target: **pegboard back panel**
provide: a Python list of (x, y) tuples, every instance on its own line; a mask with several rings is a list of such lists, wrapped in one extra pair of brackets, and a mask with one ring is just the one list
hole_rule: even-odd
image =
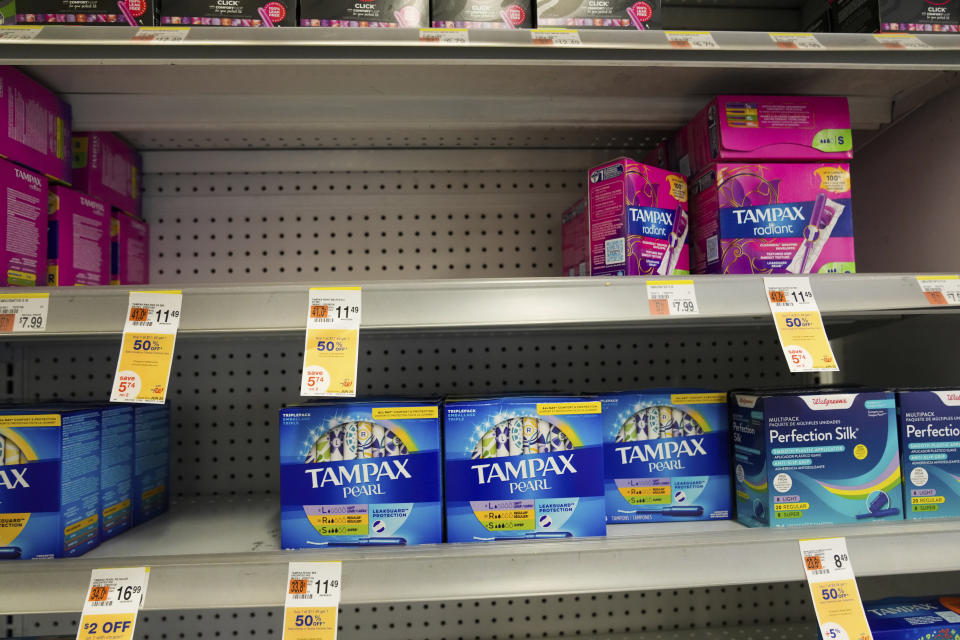
[[(673, 331), (545, 332), (541, 333), (362, 335), (359, 365), (360, 395), (463, 395), (526, 391), (588, 392), (665, 386), (727, 389), (738, 386), (768, 386), (811, 383), (813, 379), (789, 375), (772, 329), (699, 328)], [(304, 337), (298, 335), (257, 338), (179, 339), (169, 391), (172, 412), (171, 481), (174, 496), (240, 495), (278, 491), (277, 412), (282, 405), (297, 403)], [(30, 345), (24, 353), (24, 399), (107, 400), (119, 347), (117, 340)]]
[[(606, 593), (582, 595), (434, 602), (415, 602), (384, 605), (342, 606), (339, 611), (339, 639), (348, 640), (376, 637), (385, 640), (501, 640), (576, 636), (599, 637), (621, 634), (798, 623), (814, 620), (808, 601), (807, 585), (801, 581), (744, 586)], [(204, 637), (278, 637), (282, 620), (282, 608), (251, 608), (210, 611), (166, 611), (141, 613), (135, 634), (139, 640), (166, 640)], [(69, 634), (76, 629), (77, 615), (19, 616), (25, 635)]]
[(148, 174), (143, 208), (151, 227), (151, 281), (155, 283), (231, 283), (336, 280), (538, 276), (561, 275), (561, 213), (584, 193), (584, 171), (404, 171), (268, 173)]

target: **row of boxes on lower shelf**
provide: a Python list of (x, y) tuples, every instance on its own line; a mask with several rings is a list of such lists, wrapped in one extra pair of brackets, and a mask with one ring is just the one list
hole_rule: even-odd
[(282, 547), (300, 548), (562, 538), (605, 535), (607, 524), (730, 519), (735, 502), (738, 521), (749, 526), (795, 526), (960, 516), (960, 391), (893, 392), (825, 389), (725, 393), (682, 389), (581, 396), (504, 397), (480, 399), (400, 400), (312, 403), (280, 410)]
[(166, 511), (169, 500), (169, 409), (164, 405), (50, 404), (0, 408), (0, 559), (69, 557), (81, 555), (105, 541)]

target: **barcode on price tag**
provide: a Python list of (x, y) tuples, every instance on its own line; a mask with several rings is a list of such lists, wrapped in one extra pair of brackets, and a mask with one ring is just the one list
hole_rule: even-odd
[(812, 34), (808, 33), (770, 33), (769, 35), (778, 48), (791, 50), (808, 49), (825, 49), (824, 45)]
[(913, 35), (905, 34), (897, 34), (884, 33), (880, 34), (873, 34), (876, 41), (888, 48), (893, 49), (929, 49), (934, 48)]
[(467, 29), (450, 28), (430, 28), (420, 30), (419, 37), (420, 42), (428, 43), (447, 44), (469, 44), (469, 37)]
[(665, 31), (664, 33), (670, 45), (675, 48), (700, 49), (719, 49), (719, 45), (710, 32), (688, 31)]
[(578, 46), (582, 44), (578, 31), (570, 29), (534, 29), (530, 31), (533, 44), (549, 46)]
[(144, 27), (139, 29), (132, 38), (133, 41), (152, 43), (175, 43), (184, 41), (188, 36), (190, 32), (190, 27)]
[(646, 282), (648, 302), (651, 315), (698, 315), (699, 312), (693, 280), (651, 280)]
[(917, 276), (916, 279), (921, 289), (930, 305), (938, 306), (945, 305), (956, 305), (960, 304), (960, 276), (956, 275), (940, 275), (938, 276)]
[(31, 294), (0, 294), (0, 333), (17, 332), (42, 332), (46, 330), (49, 299), (49, 293)]

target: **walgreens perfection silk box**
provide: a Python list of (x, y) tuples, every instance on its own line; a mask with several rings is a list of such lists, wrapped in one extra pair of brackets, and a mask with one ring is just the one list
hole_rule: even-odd
[(509, 29), (532, 28), (534, 15), (532, 0), (431, 0), (431, 26), (439, 28), (472, 28)]
[(604, 467), (607, 524), (623, 523), (729, 519), (732, 513), (727, 404), (727, 394), (698, 389), (667, 389), (603, 394)]
[(686, 176), (696, 175), (716, 161), (796, 161), (813, 162), (848, 161), (852, 159), (852, 139), (848, 102), (841, 97), (727, 95), (721, 95), (714, 99), (682, 129), (680, 135), (685, 137), (685, 144), (679, 146), (678, 169)]
[(618, 29), (657, 30), (662, 28), (662, 17), (661, 0), (537, 0), (537, 23), (539, 27), (554, 26)]
[(47, 232), (46, 225), (48, 180), (43, 176), (5, 161), (0, 160), (0, 249), (0, 286), (43, 286), (46, 280)]
[(770, 274), (853, 273), (855, 268), (851, 191), (849, 165), (842, 163), (748, 164), (716, 163), (691, 183), (692, 201), (694, 273)]
[(900, 423), (901, 448), (904, 482), (904, 499), (907, 519), (960, 517), (960, 390), (929, 390), (925, 391), (903, 391), (897, 393)]
[(281, 488), (281, 542), (283, 548), (294, 548), (410, 545), (442, 542), (443, 536), (439, 402), (435, 400), (385, 400), (326, 402), (288, 407), (280, 410)]
[(51, 187), (49, 197), (47, 283), (51, 286), (93, 286), (110, 284), (110, 231), (111, 219), (110, 210), (103, 201), (74, 189), (56, 185)]
[(449, 542), (490, 541), (525, 539), (556, 539), (587, 536), (602, 536), (606, 533), (601, 438), (601, 402), (594, 397), (516, 397), (453, 399), (445, 401), (444, 435), (447, 536)]
[(27, 167), (65, 184), (70, 184), (72, 179), (70, 150), (71, 130), (71, 110), (69, 104), (61, 100), (52, 92), (13, 67), (4, 66), (0, 68), (0, 110), (6, 114), (0, 134), (0, 156)]
[(429, 26), (430, 9), (428, 0), (300, 0), (300, 25), (314, 27), (356, 27), (413, 28)]
[(73, 187), (102, 200), (109, 206), (137, 216), (141, 215), (141, 205), (140, 182), (142, 174), (142, 161), (135, 149), (113, 134), (102, 132), (85, 132), (76, 134), (73, 139)]
[(687, 210), (688, 201), (686, 180), (679, 174), (636, 162), (628, 158), (619, 158), (590, 170), (588, 177), (591, 275), (664, 275), (689, 273), (690, 265), (687, 237), (690, 225)]
[(778, 527), (852, 523), (866, 523), (904, 519), (895, 395), (887, 392), (801, 391), (784, 390), (772, 392), (733, 392), (730, 403), (737, 513), (738, 520), (744, 525)]

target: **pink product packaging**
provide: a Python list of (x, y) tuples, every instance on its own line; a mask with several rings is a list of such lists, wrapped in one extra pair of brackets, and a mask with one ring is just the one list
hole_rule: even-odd
[(85, 132), (75, 134), (73, 138), (73, 187), (103, 200), (108, 206), (141, 216), (141, 207), (140, 180), (142, 173), (142, 165), (140, 156), (134, 148), (113, 134), (104, 132)]
[(0, 69), (0, 110), (6, 114), (0, 133), (0, 156), (43, 174), (52, 179), (68, 185), (72, 181), (70, 148), (71, 132), (71, 107), (51, 91), (13, 67), (3, 65)]
[(109, 207), (101, 200), (67, 187), (52, 186), (49, 197), (47, 283), (51, 286), (93, 286), (110, 284), (110, 247), (111, 217)]
[(684, 128), (685, 144), (678, 151), (677, 170), (688, 176), (697, 175), (715, 161), (807, 161), (811, 162), (848, 161), (852, 159), (852, 140), (849, 110), (846, 98), (838, 97), (722, 95), (714, 99)]
[(44, 286), (47, 246), (47, 198), (48, 182), (46, 177), (8, 162), (0, 160), (0, 229), (0, 286)]
[(120, 211), (113, 211), (111, 226), (111, 284), (128, 285), (149, 284), (149, 226), (145, 221)]
[(855, 273), (854, 244), (851, 199), (850, 168), (847, 163), (764, 163), (758, 164), (716, 163), (691, 183), (691, 206), (695, 273), (770, 274)]
[(656, 145), (652, 150), (645, 155), (641, 162), (648, 165), (663, 169), (669, 169), (668, 162), (670, 144), (668, 140), (663, 140)]
[(563, 213), (562, 218), (562, 263), (564, 276), (589, 276), (589, 217), (587, 213), (587, 198), (582, 198)]
[(590, 275), (664, 275), (689, 273), (688, 231), (690, 227), (687, 209), (687, 182), (681, 175), (624, 158), (619, 158), (588, 171), (588, 211), (590, 222)]

